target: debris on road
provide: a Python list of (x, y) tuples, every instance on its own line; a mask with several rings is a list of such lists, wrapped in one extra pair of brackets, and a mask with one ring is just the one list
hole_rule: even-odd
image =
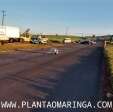
[(51, 48), (49, 52), (51, 54), (55, 54), (55, 55), (59, 54), (59, 50), (56, 48)]

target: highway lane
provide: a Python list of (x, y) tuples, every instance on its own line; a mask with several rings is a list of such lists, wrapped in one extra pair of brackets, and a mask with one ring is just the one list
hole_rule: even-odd
[[(37, 49), (29, 51), (29, 52), (25, 50), (21, 51), (17, 51), (13, 53), (0, 55), (0, 100), (6, 100), (10, 101), (11, 100), (18, 101), (19, 103), (23, 100), (31, 101), (31, 102), (35, 100), (42, 100), (50, 98), (54, 99), (63, 99), (63, 98), (67, 99), (72, 99), (79, 96), (95, 96), (100, 93), (99, 92), (99, 84), (100, 76), (99, 72), (101, 66), (99, 65), (100, 61), (101, 53), (100, 47), (99, 49), (98, 46), (91, 46), (77, 45), (74, 44), (70, 45), (66, 45), (62, 47), (59, 47), (60, 53), (59, 55), (48, 54), (49, 49), (41, 49), (37, 50)], [(18, 109), (18, 111), (26, 112), (30, 111), (30, 109), (26, 109), (24, 110)], [(86, 89), (86, 91), (83, 90)], [(2, 110), (5, 111), (7, 110)]]

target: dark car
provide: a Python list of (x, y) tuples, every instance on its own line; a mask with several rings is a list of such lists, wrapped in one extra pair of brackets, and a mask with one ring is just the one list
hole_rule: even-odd
[(90, 44), (88, 40), (83, 40), (85, 41), (80, 41), (80, 45), (81, 44), (89, 45)]
[(34, 35), (34, 36), (31, 37), (31, 43), (35, 44), (39, 44), (40, 42), (38, 37)]

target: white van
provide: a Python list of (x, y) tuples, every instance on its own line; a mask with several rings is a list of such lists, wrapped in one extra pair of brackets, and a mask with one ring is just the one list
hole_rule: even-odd
[(65, 43), (71, 43), (72, 42), (71, 38), (66, 38), (62, 41)]

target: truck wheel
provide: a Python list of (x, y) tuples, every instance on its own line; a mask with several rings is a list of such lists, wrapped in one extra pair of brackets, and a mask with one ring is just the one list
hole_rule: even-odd
[(22, 44), (24, 41), (24, 39), (20, 38), (21, 39), (19, 40)]
[(14, 39), (12, 38), (8, 40), (10, 41), (8, 42), (13, 43), (14, 41)]

